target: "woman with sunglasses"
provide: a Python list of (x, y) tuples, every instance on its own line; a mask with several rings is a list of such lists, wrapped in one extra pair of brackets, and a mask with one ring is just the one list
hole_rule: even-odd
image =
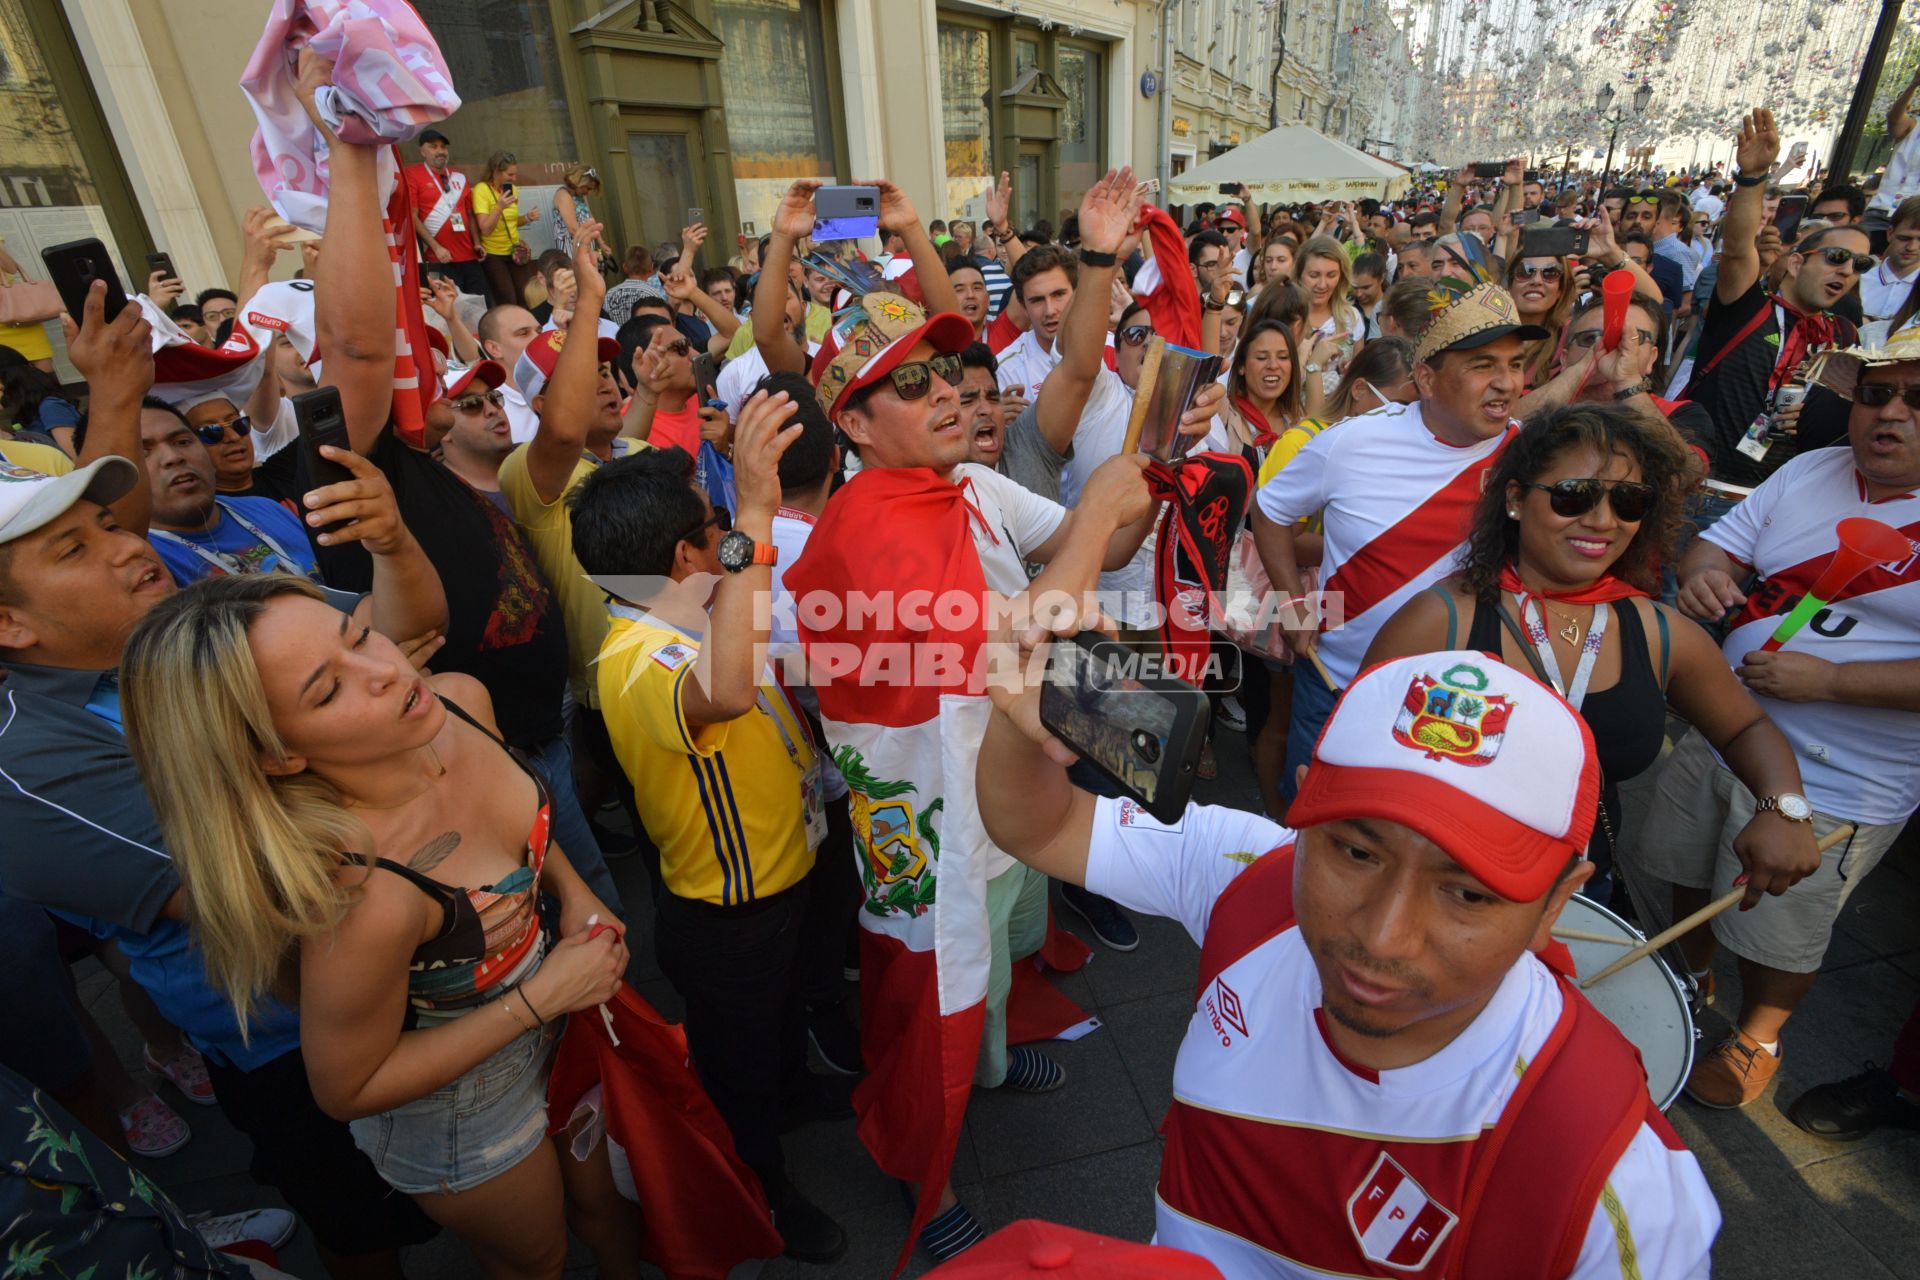
[[(1796, 788), (1800, 778), (1790, 746), (1729, 668), (1716, 643), (1700, 626), (1650, 597), (1659, 590), (1659, 565), (1673, 554), (1693, 465), (1676, 438), (1643, 415), (1616, 406), (1582, 403), (1528, 419), (1489, 474), (1459, 572), (1412, 598), (1378, 633), (1363, 666), (1395, 657), (1461, 647), (1483, 650), (1536, 675), (1567, 697), (1592, 729), (1602, 774), (1601, 810), (1589, 851), (1598, 871), (1582, 892), (1605, 904), (1620, 817), (1618, 787), (1659, 760), (1669, 704), (1701, 731), (1742, 782), (1762, 796)], [(1749, 833), (1758, 840), (1790, 839), (1790, 825), (1763, 814)]]
[(1575, 259), (1550, 256), (1515, 257), (1508, 265), (1506, 282), (1522, 323), (1545, 327), (1552, 336), (1529, 343), (1526, 353), (1526, 374), (1528, 386), (1538, 385), (1548, 377), (1560, 334), (1577, 297), (1584, 289), (1584, 273)]
[[(595, 217), (587, 204), (587, 197), (598, 193), (602, 187), (595, 168), (576, 163), (568, 166), (552, 197), (551, 203), (555, 249), (571, 258), (582, 228)], [(611, 266), (613, 258), (602, 237), (595, 234), (596, 258), (604, 268)]]

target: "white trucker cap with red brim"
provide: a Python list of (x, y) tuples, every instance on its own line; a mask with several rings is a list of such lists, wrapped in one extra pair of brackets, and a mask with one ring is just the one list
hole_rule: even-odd
[(1553, 689), (1481, 652), (1450, 651), (1391, 660), (1364, 670), (1340, 699), (1320, 737), (1298, 795), (1288, 812), (1289, 825), (1302, 829), (1330, 821), (1373, 818), (1402, 824), (1425, 836), (1495, 893), (1512, 901), (1536, 901), (1551, 888), (1571, 857), (1587, 849), (1599, 793), (1599, 771), (1591, 733), (1579, 714)]

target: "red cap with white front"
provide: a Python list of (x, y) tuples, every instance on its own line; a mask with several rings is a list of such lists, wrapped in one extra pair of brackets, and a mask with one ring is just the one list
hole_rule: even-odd
[(1340, 699), (1320, 737), (1299, 794), (1288, 810), (1289, 825), (1300, 829), (1335, 820), (1373, 818), (1399, 823), (1424, 835), (1495, 893), (1514, 901), (1536, 901), (1550, 889), (1571, 857), (1586, 850), (1594, 822), (1599, 789), (1599, 770), (1591, 733), (1579, 715), (1560, 695), (1538, 681), (1480, 652), (1452, 651), (1392, 660), (1364, 670)]

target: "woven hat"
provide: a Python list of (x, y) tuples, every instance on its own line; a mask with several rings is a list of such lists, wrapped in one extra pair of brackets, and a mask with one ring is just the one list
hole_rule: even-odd
[(1849, 400), (1853, 400), (1860, 373), (1865, 369), (1903, 362), (1920, 361), (1920, 327), (1908, 327), (1888, 336), (1841, 350), (1824, 351), (1813, 356), (1808, 363), (1806, 380), (1822, 386)]
[(1496, 284), (1484, 283), (1469, 287), (1462, 282), (1449, 279), (1437, 281), (1429, 293), (1431, 317), (1415, 348), (1415, 361), (1425, 363), (1441, 352), (1478, 348), (1510, 334), (1528, 341), (1550, 337), (1545, 327), (1522, 323), (1512, 297)]
[(971, 323), (957, 313), (940, 313), (929, 317), (923, 308), (896, 294), (872, 290), (856, 301), (851, 326), (835, 325), (836, 331), (843, 335), (838, 348), (824, 366), (817, 381), (817, 396), (830, 421), (849, 394), (877, 382), (901, 363), (923, 337), (932, 343), (937, 352), (958, 353), (971, 344), (975, 336)]

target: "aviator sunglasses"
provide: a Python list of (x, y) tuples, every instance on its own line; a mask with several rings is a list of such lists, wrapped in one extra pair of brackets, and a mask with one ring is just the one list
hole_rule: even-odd
[(911, 401), (925, 397), (932, 389), (933, 379), (936, 375), (951, 386), (959, 387), (963, 377), (963, 368), (960, 355), (952, 353), (940, 353), (926, 360), (902, 364), (890, 371), (889, 376), (900, 400)]
[(1643, 482), (1621, 481), (1604, 481), (1594, 478), (1568, 478), (1549, 485), (1534, 483), (1527, 487), (1548, 493), (1550, 507), (1556, 515), (1567, 518), (1579, 517), (1595, 509), (1603, 496), (1607, 497), (1615, 516), (1623, 522), (1636, 523), (1644, 519), (1651, 509), (1656, 495), (1654, 487)]

